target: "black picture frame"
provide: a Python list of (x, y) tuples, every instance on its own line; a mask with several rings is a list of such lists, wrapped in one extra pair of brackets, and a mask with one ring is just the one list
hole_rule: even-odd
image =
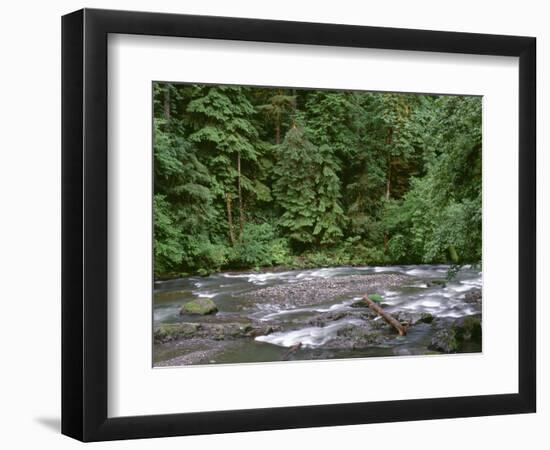
[[(91, 441), (341, 425), (535, 412), (536, 404), (536, 46), (536, 38), (526, 37), (401, 29), (234, 18), (84, 9), (62, 17), (62, 433), (83, 441)], [(445, 398), (438, 398), (240, 410), (108, 418), (107, 413), (108, 388), (107, 369), (107, 234), (107, 38), (110, 33), (353, 47), (519, 57), (519, 292), (519, 380), (518, 393)]]

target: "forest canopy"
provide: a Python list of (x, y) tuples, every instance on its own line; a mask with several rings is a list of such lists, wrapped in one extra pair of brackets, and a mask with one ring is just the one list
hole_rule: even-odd
[(193, 273), (205, 274), (226, 269), (258, 269), (266, 266), (311, 267), (334, 265), (364, 265), (436, 263), (464, 264), (481, 262), (481, 197), (482, 168), (481, 97), (364, 92), (164, 83), (154, 82), (153, 87), (154, 111), (154, 271), (157, 278)]

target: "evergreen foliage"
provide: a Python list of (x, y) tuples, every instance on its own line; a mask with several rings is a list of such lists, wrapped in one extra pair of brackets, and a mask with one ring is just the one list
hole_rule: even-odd
[(340, 226), (344, 221), (343, 211), (339, 203), (340, 197), (340, 183), (337, 173), (339, 169), (338, 163), (327, 145), (317, 147), (308, 140), (303, 130), (297, 127), (293, 127), (287, 133), (284, 141), (278, 150), (277, 162), (273, 169), (275, 180), (273, 189), (277, 203), (283, 211), (279, 221), (281, 228), (290, 239), (299, 243), (320, 245), (336, 243), (343, 234)]
[(349, 264), (429, 263), (444, 262), (455, 264), (478, 263), (481, 259), (481, 98), (475, 97), (415, 95), (405, 94), (284, 89), (154, 83), (154, 269), (157, 277), (188, 273), (205, 273), (230, 268), (258, 268), (274, 265), (297, 267)]

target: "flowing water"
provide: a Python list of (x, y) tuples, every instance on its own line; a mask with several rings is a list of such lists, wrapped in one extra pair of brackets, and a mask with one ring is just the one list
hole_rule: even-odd
[[(322, 359), (356, 357), (424, 354), (431, 353), (428, 349), (433, 331), (429, 324), (420, 324), (412, 327), (406, 336), (391, 340), (391, 344), (372, 345), (367, 348), (328, 350), (323, 347), (344, 327), (360, 324), (353, 315), (319, 326), (311, 325), (308, 320), (322, 313), (353, 310), (352, 305), (366, 292), (349, 292), (330, 296), (320, 295), (313, 287), (310, 301), (296, 305), (253, 296), (256, 291), (269, 287), (310, 282), (307, 286), (315, 286), (315, 281), (342, 280), (348, 276), (376, 274), (398, 274), (407, 276), (405, 281), (385, 288), (378, 288), (368, 294), (377, 293), (383, 297), (382, 306), (388, 312), (430, 313), (435, 317), (457, 318), (481, 313), (481, 304), (465, 302), (465, 294), (482, 286), (481, 272), (477, 268), (463, 267), (452, 281), (445, 282), (448, 266), (442, 265), (416, 265), (411, 266), (356, 267), (341, 267), (304, 270), (292, 270), (280, 272), (219, 273), (205, 277), (197, 276), (166, 281), (155, 281), (155, 298), (153, 312), (153, 327), (158, 328), (161, 324), (185, 321), (230, 321), (236, 318), (244, 318), (262, 323), (277, 323), (281, 330), (264, 336), (237, 340), (228, 344), (199, 363), (225, 363), (279, 361), (290, 348), (300, 343), (302, 348), (294, 355), (294, 359)], [(215, 302), (219, 311), (215, 316), (186, 316), (183, 320), (179, 313), (182, 303), (201, 297), (210, 298)], [(180, 357), (190, 350), (187, 346), (175, 343), (155, 345), (154, 358), (156, 363)], [(381, 333), (396, 334), (388, 326)], [(319, 283), (321, 291), (326, 284)], [(207, 343), (202, 350), (209, 350)]]

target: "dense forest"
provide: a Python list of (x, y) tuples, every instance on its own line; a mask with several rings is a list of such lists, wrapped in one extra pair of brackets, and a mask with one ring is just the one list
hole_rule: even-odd
[(481, 262), (481, 97), (473, 97), (361, 92), (160, 83), (153, 83), (154, 117), (154, 271), (157, 278), (193, 273), (206, 274), (225, 269), (256, 269), (267, 266), (308, 267), (335, 265), (374, 265), (405, 263), (450, 263), (455, 265)]

